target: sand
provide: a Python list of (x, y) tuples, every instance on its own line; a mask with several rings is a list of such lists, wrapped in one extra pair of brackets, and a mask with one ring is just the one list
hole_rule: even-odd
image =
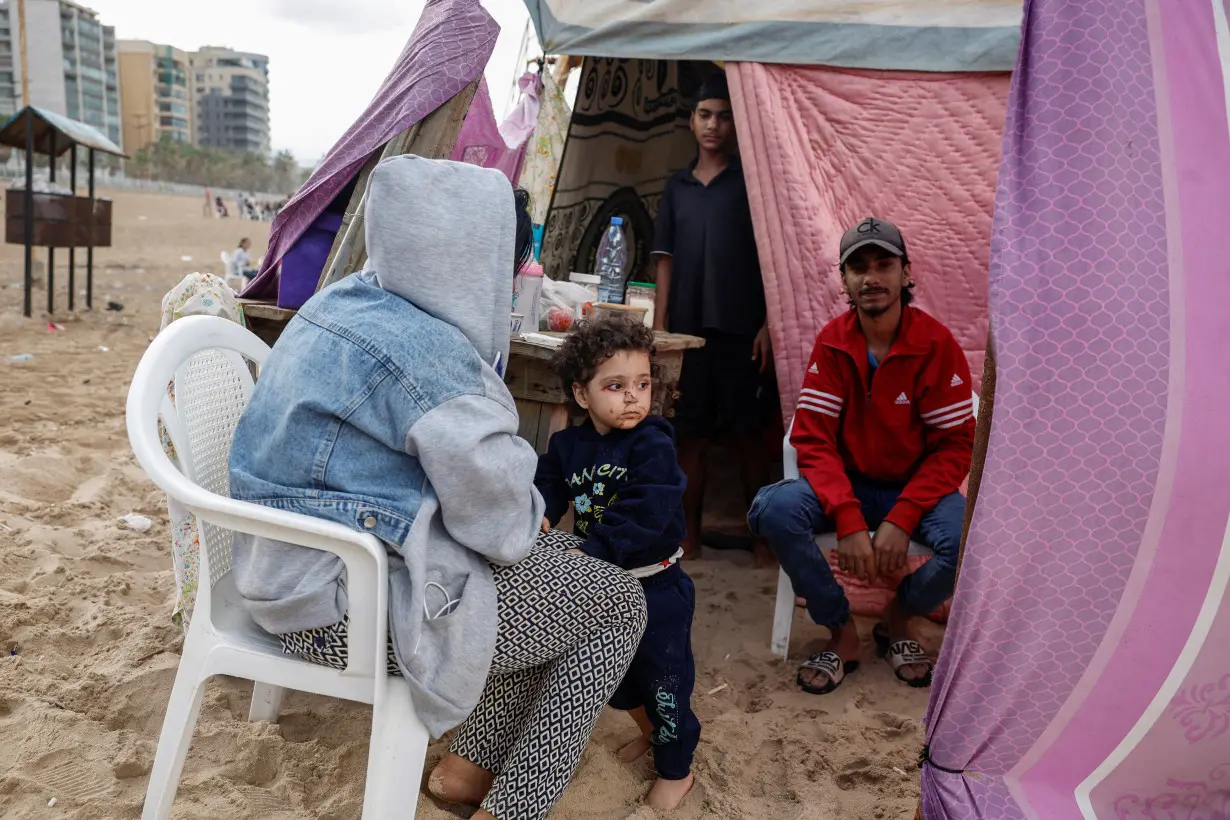
[[(188, 271), (218, 268), (218, 254), (246, 234), (254, 240), (253, 257), (263, 252), (268, 224), (202, 218), (197, 198), (116, 192), (114, 247), (98, 251), (94, 313), (64, 311), (65, 251), (57, 253), (61, 331), (47, 330), (45, 290), (35, 293), (35, 318), (21, 319), (21, 248), (0, 249), (0, 590), (0, 817), (138, 818), (183, 635), (170, 619), (174, 588), (164, 496), (145, 477), (129, 451), (124, 424), (124, 402), (132, 371), (158, 325), (160, 297)], [(918, 795), (917, 757), (927, 693), (900, 685), (866, 645), (864, 665), (832, 696), (806, 696), (792, 686), (798, 655), (825, 632), (796, 618), (791, 665), (782, 665), (767, 651), (776, 572), (751, 570), (745, 553), (714, 553), (689, 567), (699, 594), (693, 641), (697, 664), (696, 711), (704, 727), (695, 767), (697, 786), (673, 818), (833, 819), (912, 818)], [(175, 818), (357, 818), (360, 814), (370, 717), (368, 708), (298, 693), (290, 697), (279, 725), (245, 723), (252, 685), (236, 679), (215, 679), (209, 686), (175, 805)], [(658, 816), (637, 803), (652, 779), (647, 764), (621, 765), (613, 751), (635, 733), (627, 717), (610, 711), (603, 716), (576, 778), (552, 816), (561, 820), (649, 820)], [(468, 816), (468, 811), (421, 799), (418, 817), (433, 820)], [(147, 533), (128, 531), (117, 518), (134, 511), (155, 521)], [(924, 643), (934, 652), (942, 633), (925, 626)], [(443, 755), (443, 743), (433, 744), (429, 765)], [(119, 313), (102, 310), (110, 299), (125, 305)], [(16, 354), (34, 354), (29, 362), (9, 363)]]

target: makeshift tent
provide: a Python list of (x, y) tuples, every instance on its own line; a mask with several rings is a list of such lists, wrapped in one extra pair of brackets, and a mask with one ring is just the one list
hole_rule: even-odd
[[(403, 137), (395, 149), (445, 157), (451, 152), (469, 101), (462, 91), (474, 94), (474, 87), (493, 51), (499, 27), (476, 0), (429, 0), (401, 56), (363, 114), (331, 149), (314, 172), (275, 218), (261, 271), (244, 291), (245, 298), (276, 299), (282, 308), (299, 308), (321, 283), (324, 263), (338, 255), (340, 242), (356, 211), (350, 199), (370, 168), (396, 137)], [(452, 101), (457, 109), (425, 145), (410, 145), (412, 130)], [(347, 273), (361, 266), (361, 253), (348, 262)]]
[[(817, 324), (842, 308), (837, 299), (817, 304), (803, 277), (821, 284), (837, 263), (832, 234), (848, 217), (888, 201), (882, 189), (931, 174), (911, 123), (889, 134), (872, 94), (846, 92), (863, 81), (900, 84), (894, 102), (945, 107), (944, 83), (965, 87), (963, 116), (927, 117), (925, 129), (998, 130), (1004, 115), (978, 117), (1005, 78), (976, 74), (1016, 67), (1002, 145), (992, 246), (959, 264), (991, 269), (988, 309), (992, 339), (971, 491), (972, 509), (953, 614), (931, 692), (921, 806), (924, 818), (1230, 818), (1230, 606), (1222, 600), (1230, 577), (1230, 463), (1208, 456), (1230, 445), (1224, 351), (1230, 349), (1230, 272), (1217, 238), (1230, 211), (1230, 31), (1225, 0), (1030, 1), (1025, 4), (1024, 39), (1017, 57), (1018, 4), (951, 2), (840, 2), (731, 4), (684, 2), (526, 0), (546, 51), (589, 55), (548, 225), (548, 249), (584, 260), (579, 240), (615, 194), (630, 188), (651, 214), (672, 117), (627, 99), (645, 91), (665, 109), (671, 92), (687, 97), (686, 60), (726, 60), (764, 266), (797, 265), (789, 289), (766, 273), (771, 319), (797, 327), (774, 332), (779, 370), (795, 368)], [(941, 235), (957, 221), (956, 236), (990, 236), (990, 207), (928, 200), (914, 190), (901, 212), (914, 211), (919, 260), (936, 254), (918, 289), (940, 288), (931, 310), (978, 298), (940, 262)], [(944, 164), (960, 144), (993, 165), (1000, 149), (968, 134), (947, 136), (935, 163)], [(576, 153), (594, 163), (600, 139), (609, 158), (591, 177), (573, 176)], [(858, 127), (860, 113), (875, 121), (874, 145), (836, 135)], [(988, 194), (953, 180), (939, 184), (947, 196)], [(850, 165), (874, 180), (870, 189), (851, 185)], [(822, 63), (826, 68), (785, 68), (754, 63)], [(979, 332), (962, 336), (975, 364)], [(882, 171), (903, 156), (908, 166), (894, 178)], [(780, 382), (788, 398), (795, 373)], [(962, 72), (962, 83), (934, 72)], [(915, 98), (933, 82), (927, 104)], [(800, 225), (823, 225), (799, 238)]]

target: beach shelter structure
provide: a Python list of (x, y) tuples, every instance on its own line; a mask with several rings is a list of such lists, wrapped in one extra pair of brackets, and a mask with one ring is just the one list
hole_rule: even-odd
[[(843, 309), (836, 283), (836, 239), (841, 227), (872, 211), (901, 223), (911, 241), (921, 304), (951, 326), (984, 379), (961, 575), (927, 713), (920, 810), (925, 818), (1096, 818), (1230, 818), (1230, 520), (1230, 460), (1213, 456), (1230, 446), (1225, 350), (1230, 350), (1230, 270), (1218, 238), (1230, 209), (1230, 32), (1226, 0), (938, 0), (737, 4), (682, 0), (526, 0), (545, 52), (587, 56), (546, 231), (542, 256), (554, 276), (584, 263), (588, 233), (616, 209), (640, 213), (630, 225), (640, 258), (666, 173), (688, 161), (685, 105), (712, 60), (726, 62), (765, 278), (781, 394), (793, 399), (816, 328)], [(276, 220), (264, 271), (249, 291), (273, 296), (279, 265), (317, 231), (326, 239), (318, 287), (362, 265), (362, 180), (380, 155), (407, 151), (447, 157), (494, 40), (495, 26), (474, 0), (431, 0), (402, 58), (370, 107)]]
[[(995, 138), (994, 218), (976, 224), (990, 248), (980, 259), (990, 336), (961, 575), (926, 719), (921, 811), (925, 818), (1089, 818), (1230, 818), (1230, 462), (1209, 456), (1230, 446), (1225, 350), (1230, 350), (1230, 265), (1216, 239), (1230, 212), (1230, 28), (1225, 0), (1029, 0), (1025, 4), (949, 2), (791, 3), (727, 4), (692, 2), (526, 0), (546, 51), (645, 60), (725, 60), (765, 275), (779, 368), (799, 373), (814, 327), (843, 306), (822, 296), (835, 265), (836, 218), (887, 206), (881, 185), (896, 190), (908, 238), (920, 236), (919, 255), (939, 254), (938, 237), (973, 235), (952, 221), (973, 219), (981, 210), (921, 197), (927, 189), (980, 196), (978, 186), (909, 187), (962, 150), (961, 163), (975, 162), (986, 144), (959, 136), (991, 109), (975, 85), (952, 82), (951, 74), (991, 81), (991, 73), (1014, 68), (1001, 141)], [(892, 135), (882, 132), (892, 107), (878, 107), (854, 80), (916, 83), (890, 98), (900, 111), (919, 93), (954, 112), (950, 134), (918, 114)], [(586, 90), (614, 96), (662, 76), (610, 60), (607, 72), (586, 70), (570, 137), (587, 124)], [(918, 271), (920, 303), (952, 324), (951, 301), (971, 298), (940, 263)], [(548, 227), (548, 248), (572, 248), (552, 222), (567, 190), (585, 182), (569, 178), (569, 142)], [(933, 165), (922, 165), (909, 146), (934, 127)], [(909, 172), (887, 179), (876, 170), (904, 160)], [(797, 388), (797, 376), (779, 375), (784, 397)]]

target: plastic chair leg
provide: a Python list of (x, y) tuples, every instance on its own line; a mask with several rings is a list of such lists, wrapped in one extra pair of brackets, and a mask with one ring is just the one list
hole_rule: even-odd
[(287, 691), (285, 688), (265, 683), (257, 682), (254, 685), (248, 720), (251, 722), (266, 721), (274, 724), (278, 721)]
[(430, 736), (413, 709), (409, 687), (402, 678), (390, 677), (385, 702), (374, 710), (362, 818), (366, 820), (414, 820)]
[(186, 640), (165, 716), (147, 788), (141, 820), (169, 820), (179, 781), (201, 707), (204, 688), (207, 678), (203, 677), (207, 655), (212, 646), (208, 639), (202, 638), (194, 641), (191, 632)]
[(775, 606), (771, 647), (771, 651), (783, 660), (787, 659), (789, 650), (789, 642), (795, 607), (795, 596), (792, 584), (788, 576), (784, 570), (780, 570), (778, 581)]

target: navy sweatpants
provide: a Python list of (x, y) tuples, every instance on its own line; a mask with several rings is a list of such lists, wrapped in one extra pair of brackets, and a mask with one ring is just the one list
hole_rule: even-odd
[(652, 737), (655, 765), (660, 777), (667, 780), (681, 780), (688, 776), (700, 733), (700, 724), (692, 711), (690, 701), (695, 681), (695, 670), (690, 638), (695, 602), (694, 584), (680, 565), (676, 564), (663, 572), (642, 580), (646, 600), (647, 626), (628, 671), (609, 701), (612, 708), (627, 711), (643, 706), (655, 730)]

